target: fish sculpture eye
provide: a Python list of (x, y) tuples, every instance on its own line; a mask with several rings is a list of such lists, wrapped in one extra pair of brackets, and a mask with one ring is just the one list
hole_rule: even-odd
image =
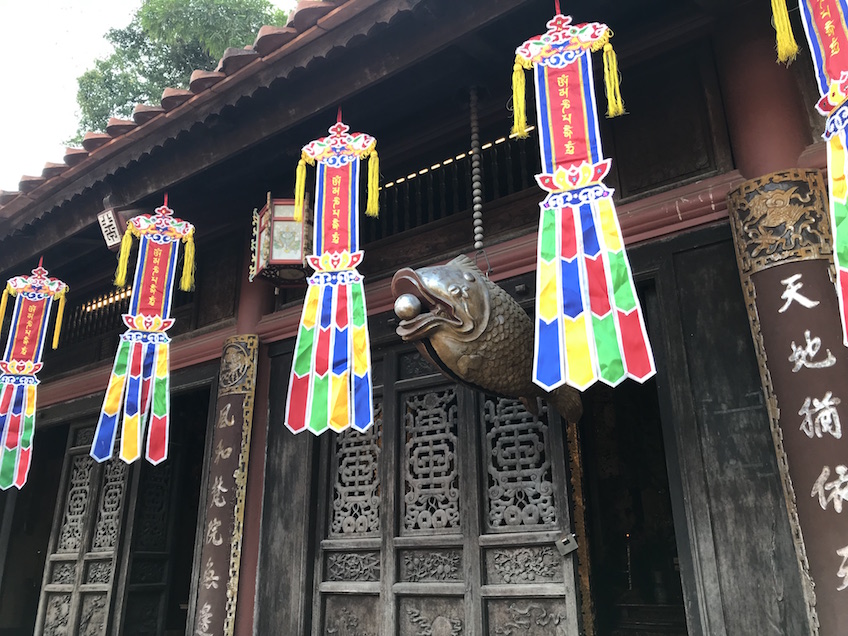
[(469, 281), (470, 282), (474, 282), (475, 278), (473, 274), (469, 272), (465, 272), (464, 275), (465, 280)]

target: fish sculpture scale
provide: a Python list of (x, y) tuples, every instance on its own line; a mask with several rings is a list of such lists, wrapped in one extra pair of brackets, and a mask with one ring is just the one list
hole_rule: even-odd
[(521, 400), (532, 413), (538, 413), (536, 398), (548, 399), (565, 419), (575, 422), (583, 412), (579, 392), (569, 387), (563, 386), (549, 393), (532, 382), (534, 336), (532, 321), (518, 303), (504, 290), (493, 282), (464, 254), (443, 265), (416, 269), (403, 268), (393, 276), (392, 289), (395, 299), (395, 312), (401, 320), (395, 332), (405, 341), (413, 342), (424, 357), (447, 376), (479, 390)]

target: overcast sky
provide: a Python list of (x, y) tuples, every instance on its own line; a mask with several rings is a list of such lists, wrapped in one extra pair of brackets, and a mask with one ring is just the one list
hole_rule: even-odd
[[(125, 27), (142, 0), (0, 0), (0, 190), (16, 191), (21, 175), (40, 175), (44, 164), (49, 161), (62, 162), (65, 141), (75, 133), (77, 117), (76, 78), (89, 68), (94, 59), (108, 55), (112, 49), (102, 36), (110, 27)], [(294, 4), (294, 0), (275, 0), (273, 4), (288, 9)]]

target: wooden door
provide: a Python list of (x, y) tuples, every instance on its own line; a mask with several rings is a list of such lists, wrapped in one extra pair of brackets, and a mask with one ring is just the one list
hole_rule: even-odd
[(376, 423), (368, 433), (351, 432), (322, 439), (319, 486), (324, 502), (318, 516), (318, 541), (315, 560), (312, 633), (316, 636), (371, 636), (542, 635), (561, 636), (578, 634), (578, 607), (573, 553), (563, 557), (554, 544), (570, 531), (563, 431), (558, 415), (545, 411), (536, 419), (519, 402), (480, 394), (444, 380), (416, 351), (400, 348), (375, 352)]
[(119, 551), (124, 527), (123, 520), (128, 499), (130, 468), (118, 459), (100, 465), (89, 456), (94, 426), (73, 426), (69, 433), (62, 478), (45, 568), (35, 633), (47, 636), (101, 636), (107, 634), (114, 597)]

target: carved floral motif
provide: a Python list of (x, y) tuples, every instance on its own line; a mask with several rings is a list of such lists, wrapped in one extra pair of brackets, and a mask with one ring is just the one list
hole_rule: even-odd
[(541, 548), (535, 547), (528, 547), (513, 549), (501, 549), (492, 551), (492, 561), (496, 572), (504, 583), (528, 583), (554, 580), (561, 566), (561, 558), (553, 548), (546, 546)]
[(356, 552), (352, 553), (328, 553), (327, 558), (327, 581), (358, 581), (362, 582), (379, 581), (380, 577), (380, 556), (378, 552)]
[(408, 552), (404, 554), (402, 566), (402, 579), (411, 582), (434, 581), (452, 581), (461, 580), (460, 568), (461, 564), (461, 554), (456, 551), (444, 551), (440, 552), (430, 551), (428, 552)]

